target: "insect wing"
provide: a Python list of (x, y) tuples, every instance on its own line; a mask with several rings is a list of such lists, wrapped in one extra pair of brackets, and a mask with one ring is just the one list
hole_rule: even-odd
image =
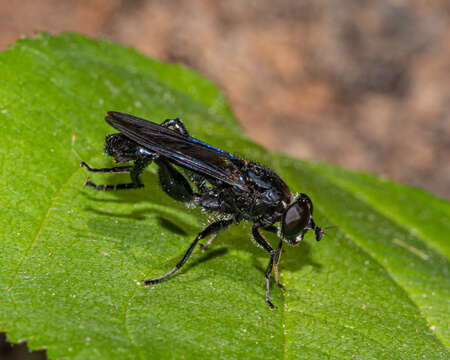
[(194, 138), (184, 136), (173, 130), (143, 119), (127, 114), (116, 112), (108, 112), (108, 116), (105, 119), (110, 125), (135, 142), (152, 151), (162, 155), (178, 165), (195, 171), (211, 177), (237, 187), (242, 190), (246, 190), (246, 185), (238, 176), (238, 170), (233, 161), (238, 161), (233, 155)]

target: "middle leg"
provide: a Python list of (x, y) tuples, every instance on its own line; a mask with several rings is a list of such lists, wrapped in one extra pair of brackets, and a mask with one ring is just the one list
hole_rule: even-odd
[(161, 126), (168, 127), (166, 128), (172, 127), (173, 129), (174, 130), (187, 137), (189, 136), (189, 133), (186, 128), (182, 120), (178, 118), (174, 118), (176, 119), (167, 119), (160, 124)]
[[(173, 119), (168, 119), (162, 122), (160, 125), (169, 128), (169, 127), (176, 131), (182, 135), (188, 137), (190, 136), (189, 133), (182, 120), (178, 118)], [(204, 177), (200, 176), (194, 172), (184, 169), (183, 168), (185, 174), (189, 179), (191, 181), (195, 184), (199, 192), (203, 193), (209, 190), (208, 186), (206, 185), (206, 181)]]
[(205, 244), (199, 244), (199, 247), (203, 250), (207, 250), (207, 249), (211, 244), (213, 242), (217, 235), (217, 233), (213, 234), (212, 234), (208, 240), (207, 240)]
[(161, 282), (167, 278), (181, 268), (190, 256), (198, 241), (207, 236), (212, 234), (216, 234), (230, 225), (236, 221), (233, 217), (232, 219), (222, 220), (213, 223), (206, 227), (203, 231), (199, 233), (195, 239), (191, 244), (183, 256), (174, 268), (173, 268), (167, 273), (163, 276), (155, 279), (147, 280), (143, 281), (144, 285), (157, 284)]

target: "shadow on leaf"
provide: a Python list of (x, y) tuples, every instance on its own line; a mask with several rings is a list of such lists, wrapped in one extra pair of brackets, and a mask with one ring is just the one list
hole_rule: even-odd
[[(158, 225), (170, 232), (178, 235), (185, 236), (192, 234), (193, 240), (200, 230), (183, 220), (187, 209), (184, 204), (173, 200), (164, 193), (159, 186), (159, 180), (156, 174), (147, 173), (144, 178), (145, 184), (149, 184), (144, 189), (110, 192), (111, 198), (95, 197), (95, 192), (91, 194), (84, 190), (83, 195), (89, 201), (100, 203), (135, 204), (145, 202), (159, 206), (169, 208), (181, 214), (175, 217), (171, 210), (170, 213), (154, 207), (134, 210), (126, 213), (120, 212), (110, 212), (88, 206), (84, 210), (103, 216), (107, 216), (112, 218), (131, 219), (141, 221), (146, 219), (150, 213), (157, 218)], [(269, 254), (263, 250), (259, 251), (253, 241), (249, 241), (251, 231), (248, 225), (233, 225), (221, 233), (213, 245), (223, 245), (228, 248), (232, 247), (252, 254), (254, 267), (264, 274), (267, 266), (261, 258), (266, 257), (269, 262)], [(298, 271), (305, 266), (309, 265), (319, 271), (323, 265), (313, 262), (311, 255), (311, 247), (307, 242), (303, 242), (296, 247), (291, 247), (285, 243), (280, 263), (280, 270)], [(210, 249), (208, 254), (187, 265), (180, 274), (203, 262), (211, 260), (228, 252), (227, 248), (217, 250)], [(123, 175), (113, 175), (107, 177), (105, 183), (116, 184), (124, 181)], [(275, 235), (263, 232), (265, 238), (272, 242), (274, 249), (279, 240)], [(197, 208), (192, 210), (192, 217), (200, 216), (200, 212)], [(180, 250), (180, 254), (185, 251), (187, 247)]]
[(114, 218), (128, 219), (132, 219), (140, 221), (147, 219), (149, 214), (157, 217), (158, 224), (165, 229), (176, 234), (185, 236), (194, 231), (191, 224), (182, 221), (182, 217), (176, 217), (177, 224), (174, 223), (173, 214), (171, 218), (166, 212), (153, 208), (149, 208), (136, 210), (126, 213), (115, 213), (97, 209), (88, 206), (83, 209), (98, 215)]

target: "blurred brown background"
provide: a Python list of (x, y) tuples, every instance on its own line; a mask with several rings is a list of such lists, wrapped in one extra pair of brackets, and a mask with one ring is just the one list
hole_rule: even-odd
[(216, 82), (226, 94), (238, 119), (252, 138), (269, 148), (279, 150), (299, 157), (326, 161), (347, 167), (381, 174), (390, 178), (426, 188), (443, 197), (450, 198), (450, 2), (446, 0), (379, 0), (375, 1), (351, 0), (304, 1), (300, 0), (225, 0), (86, 0), (74, 1), (52, 0), (0, 0), (0, 49), (4, 49), (22, 36), (31, 36), (36, 29), (52, 32), (75, 31), (94, 37), (104, 37), (138, 49), (148, 55), (161, 60), (187, 64)]
[[(346, 167), (378, 173), (390, 178), (426, 188), (443, 197), (450, 198), (450, 0), (326, 0), (222, 0), (0, 0), (0, 51), (22, 36), (32, 36), (36, 29), (50, 32), (75, 31), (94, 37), (105, 37), (137, 49), (160, 60), (187, 64), (216, 82), (226, 94), (238, 119), (251, 137), (267, 147), (305, 158), (328, 161)], [(0, 334), (0, 359), (45, 358), (44, 352), (29, 353), (24, 345), (13, 347), (5, 342), (4, 335)]]

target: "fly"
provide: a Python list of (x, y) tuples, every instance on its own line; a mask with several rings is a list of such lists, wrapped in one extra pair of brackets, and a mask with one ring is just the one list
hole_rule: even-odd
[[(117, 162), (132, 162), (133, 165), (94, 169), (84, 162), (80, 164), (92, 172), (117, 172), (130, 173), (131, 183), (97, 185), (88, 178), (85, 184), (97, 190), (113, 190), (136, 189), (144, 186), (141, 177), (146, 167), (154, 162), (158, 167), (158, 174), (162, 189), (175, 200), (200, 206), (207, 211), (219, 213), (222, 219), (213, 222), (198, 234), (176, 266), (161, 277), (142, 281), (145, 285), (158, 284), (169, 277), (183, 266), (201, 239), (208, 238), (205, 244), (200, 246), (205, 249), (210, 245), (218, 233), (232, 224), (245, 220), (252, 222), (252, 237), (271, 255), (265, 275), (266, 287), (266, 302), (272, 310), (276, 308), (270, 300), (270, 280), (273, 271), (275, 283), (284, 291), (284, 286), (279, 282), (278, 267), (284, 242), (294, 246), (299, 244), (308, 230), (313, 230), (317, 242), (324, 236), (324, 230), (315, 224), (313, 217), (313, 205), (311, 200), (306, 194), (292, 195), (288, 186), (273, 170), (259, 163), (238, 158), (232, 154), (190, 136), (181, 119), (169, 119), (158, 124), (127, 114), (112, 111), (105, 117), (105, 121), (120, 132), (106, 136), (105, 143), (105, 152)], [(281, 238), (275, 250), (261, 234), (261, 229), (275, 233)]]

